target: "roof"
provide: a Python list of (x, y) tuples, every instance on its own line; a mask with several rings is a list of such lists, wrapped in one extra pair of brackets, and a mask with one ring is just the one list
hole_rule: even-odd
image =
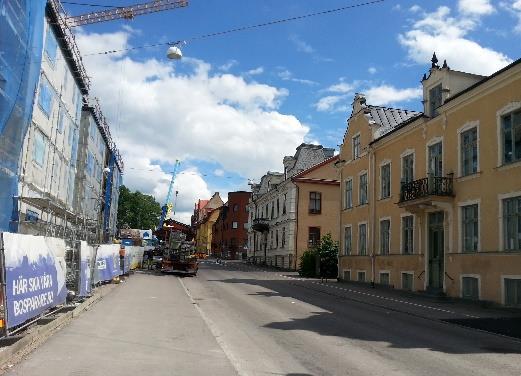
[(200, 210), (204, 208), (208, 203), (211, 200), (198, 200), (197, 209)]
[(301, 177), (306, 174), (319, 168), (325, 165), (338, 159), (339, 157), (339, 155), (337, 155), (327, 159), (322, 162), (311, 167), (306, 170), (305, 170), (294, 176), (293, 177), (292, 179), (296, 179)]
[(364, 112), (370, 124), (376, 124), (380, 125), (380, 129), (377, 130), (376, 137), (378, 138), (391, 131), (398, 126), (412, 118), (416, 117), (422, 114), (421, 112), (379, 106), (367, 105)]
[(328, 179), (312, 178), (299, 177), (297, 178), (293, 178), (293, 182), (306, 183), (326, 184), (333, 185), (338, 185), (340, 184), (339, 180), (332, 179)]
[(447, 103), (455, 99), (481, 85), (493, 78), (521, 63), (521, 58), (520, 58), (503, 68), (489, 76), (461, 91), (453, 96), (450, 97), (444, 102)]

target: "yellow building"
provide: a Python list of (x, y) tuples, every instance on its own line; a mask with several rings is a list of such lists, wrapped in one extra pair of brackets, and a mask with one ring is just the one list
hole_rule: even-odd
[(196, 231), (196, 250), (199, 252), (203, 252), (209, 255), (211, 252), (213, 225), (216, 222), (220, 212), (221, 208), (214, 209), (205, 216), (198, 225)]
[(297, 188), (297, 205), (296, 256), (296, 268), (299, 269), (300, 258), (304, 252), (317, 244), (321, 237), (329, 233), (334, 241), (339, 241), (339, 223), (340, 207), (338, 199), (340, 182), (337, 179), (338, 171), (335, 167), (335, 163), (339, 160), (337, 155), (296, 175), (292, 179)]
[(420, 113), (368, 105), (363, 95), (356, 95), (339, 159), (342, 203), (340, 223), (342, 233), (339, 260), (339, 278), (378, 283), (402, 289), (446, 294), (450, 296), (491, 301), (512, 306), (521, 306), (521, 59), (488, 77), (479, 76), (452, 70), (445, 63), (440, 68), (434, 55), (429, 74), (422, 79), (424, 111)]

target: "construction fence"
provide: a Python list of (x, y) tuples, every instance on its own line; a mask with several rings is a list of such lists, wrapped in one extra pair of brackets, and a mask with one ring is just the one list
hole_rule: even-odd
[(120, 244), (105, 244), (97, 246), (90, 246), (84, 241), (69, 244), (63, 239), (50, 237), (27, 235), (6, 232), (0, 234), (0, 279), (1, 283), (0, 300), (0, 323), (4, 336), (42, 315), (75, 299), (81, 299), (90, 295), (94, 286), (110, 281), (139, 267), (143, 259), (144, 247), (125, 247), (124, 258), (120, 257)]

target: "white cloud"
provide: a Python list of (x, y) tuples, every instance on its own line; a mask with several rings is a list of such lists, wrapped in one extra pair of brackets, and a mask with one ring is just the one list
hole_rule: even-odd
[(521, 34), (521, 0), (516, 0), (514, 1), (504, 1), (500, 2), (500, 4), (501, 8), (505, 9), (510, 13), (517, 19), (517, 23), (515, 27), (514, 31)]
[(383, 84), (379, 86), (369, 88), (365, 92), (368, 104), (385, 106), (386, 105), (399, 103), (421, 98), (423, 93), (421, 87), (413, 88), (398, 89), (392, 86)]
[(285, 81), (289, 81), (303, 84), (308, 85), (317, 85), (318, 83), (314, 81), (310, 80), (297, 78), (293, 77), (293, 75), (289, 70), (285, 69), (279, 72), (278, 73), (278, 77), (283, 80)]
[[(293, 116), (283, 114), (278, 111), (280, 104), (288, 94), (287, 90), (257, 83), (248, 83), (241, 77), (230, 74), (212, 73), (210, 65), (197, 59), (187, 58), (175, 63), (166, 60), (146, 59), (134, 60), (132, 55), (116, 54), (90, 56), (84, 60), (93, 84), (92, 94), (101, 98), (102, 107), (112, 126), (112, 132), (121, 151), (127, 167), (143, 166), (154, 171), (145, 173), (130, 169), (125, 170), (125, 183), (132, 189), (138, 188), (159, 198), (166, 194), (169, 177), (167, 171), (162, 171), (158, 164), (173, 164), (176, 158), (186, 162), (206, 161), (220, 164), (224, 170), (248, 177), (259, 177), (268, 170), (278, 170), (284, 155), (292, 155), (299, 144), (303, 142), (310, 129)], [(208, 198), (210, 189), (199, 174), (182, 174), (177, 181), (179, 193), (179, 209), (187, 216), (197, 198)], [(125, 31), (110, 34), (80, 33), (76, 38), (84, 54), (95, 51), (128, 48), (130, 34)], [(174, 71), (174, 64), (178, 64), (190, 73), (179, 74)]]
[(215, 176), (221, 177), (224, 176), (224, 172), (225, 174), (224, 170), (220, 169), (215, 169), (217, 170), (213, 170), (215, 171), (213, 172)]
[(306, 41), (301, 40), (299, 36), (295, 34), (291, 34), (293, 35), (290, 35), (289, 40), (294, 43), (297, 49), (297, 51), (302, 52), (309, 54), (314, 54), (315, 50), (312, 46), (305, 42)]
[(368, 73), (374, 75), (372, 74), (376, 74), (377, 73), (377, 69), (374, 67), (369, 67), (368, 69)]
[(313, 104), (317, 111), (324, 112), (333, 112), (342, 111), (343, 107), (345, 106), (339, 107), (336, 105), (343, 100), (347, 98), (347, 96), (345, 95), (334, 95), (332, 96), (327, 96), (319, 99), (318, 103)]
[(431, 13), (423, 13), (420, 19), (415, 22), (409, 31), (399, 35), (398, 40), (407, 50), (409, 59), (417, 63), (425, 65), (430, 59), (434, 50), (440, 59), (446, 59), (450, 67), (454, 69), (476, 74), (489, 75), (507, 65), (512, 61), (509, 57), (502, 53), (481, 45), (468, 38), (468, 34), (479, 26), (479, 19), (471, 17), (452, 17), (450, 8), (443, 6)]
[(332, 85), (326, 89), (326, 91), (334, 93), (347, 93), (352, 92), (356, 85), (344, 82), (339, 82), (339, 83)]
[(458, 8), (460, 12), (467, 15), (476, 16), (488, 15), (494, 13), (495, 9), (490, 2), (490, 0), (459, 0), (458, 4)]
[(261, 66), (254, 69), (252, 69), (246, 72), (247, 74), (251, 76), (252, 75), (258, 75), (264, 73), (264, 68)]
[(410, 12), (415, 13), (422, 11), (422, 9), (419, 5), (415, 4), (416, 5), (411, 6), (409, 9)]
[(220, 66), (219, 69), (220, 70), (226, 72), (227, 72), (232, 68), (237, 65), (238, 65), (238, 61), (234, 59), (231, 59), (226, 63)]

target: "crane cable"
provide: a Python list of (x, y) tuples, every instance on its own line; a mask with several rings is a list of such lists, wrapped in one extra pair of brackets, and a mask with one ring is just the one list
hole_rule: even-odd
[[(258, 24), (245, 26), (226, 30), (224, 31), (210, 33), (192, 37), (183, 40), (183, 42), (187, 43), (195, 41), (229, 34), (283, 23), (324, 15), (375, 4), (382, 3), (387, 0), (373, 0), (365, 2), (333, 9), (326, 10), (298, 16), (270, 21)], [(182, 41), (177, 41), (175, 42), (168, 42), (151, 44), (115, 50), (110, 50), (85, 54), (82, 56), (87, 56), (104, 55), (130, 51), (161, 46), (178, 44)]]

